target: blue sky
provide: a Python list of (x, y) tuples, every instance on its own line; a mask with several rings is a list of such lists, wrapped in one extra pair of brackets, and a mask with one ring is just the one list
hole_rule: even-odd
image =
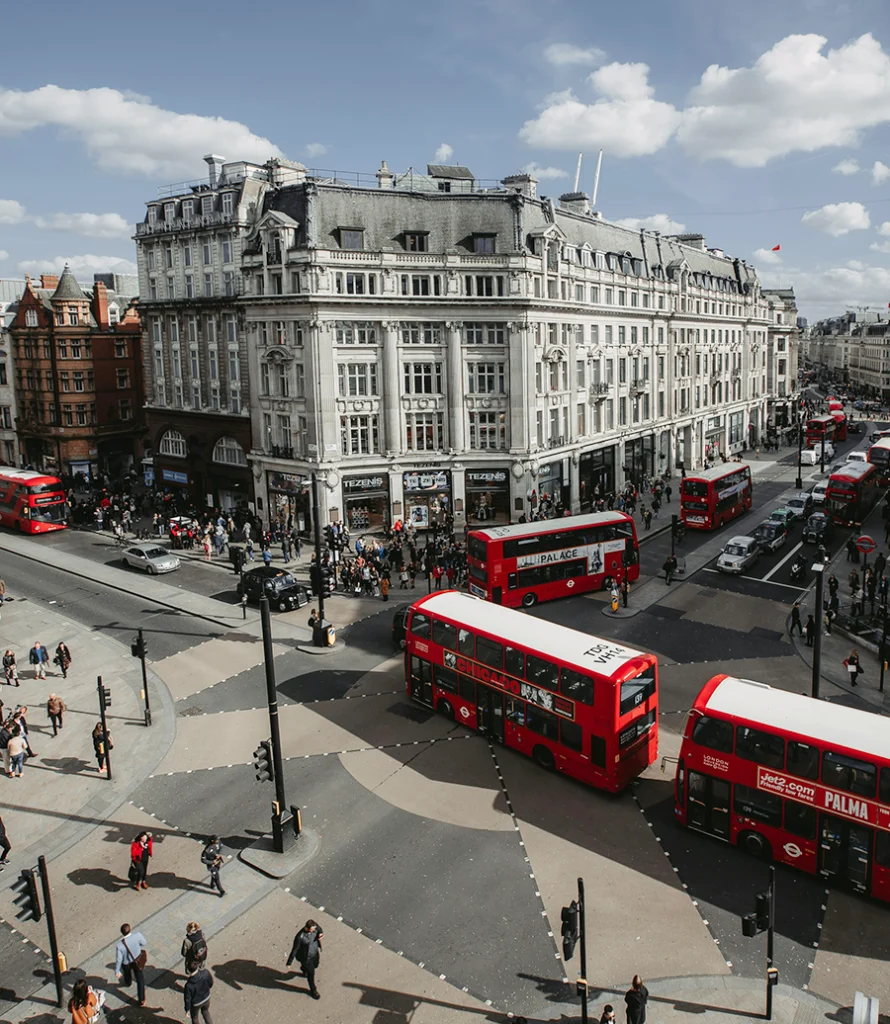
[(4, 13), (6, 47), (0, 71), (0, 277), (51, 270), (68, 259), (83, 278), (134, 259), (131, 227), (161, 184), (202, 177), (204, 152), (259, 159), (278, 152), (316, 167), (372, 173), (384, 158), (394, 171), (436, 159), (468, 164), (479, 179), (496, 179), (531, 164), (544, 169), (539, 191), (552, 196), (571, 189), (578, 151), (585, 151), (581, 187), (590, 192), (597, 149), (605, 150), (598, 206), (608, 220), (633, 219), (667, 230), (701, 231), (709, 244), (756, 263), (766, 284), (793, 284), (810, 319), (869, 304), (886, 310), (890, 293), (890, 7), (884, 1), (751, 0), (743, 6), (693, 0), (622, 5), (594, 0), (452, 0), (452, 4), (388, 4), (345, 0), (252, 7), (223, 0), (186, 6), (161, 0), (150, 6), (124, 4), (105, 12), (52, 2), (47, 10), (16, 4)]

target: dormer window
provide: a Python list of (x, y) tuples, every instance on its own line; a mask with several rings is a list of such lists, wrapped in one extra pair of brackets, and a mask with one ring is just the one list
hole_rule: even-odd
[(182, 218), (184, 223), (189, 224), (194, 214), (194, 200), (184, 200), (182, 204)]
[(38, 327), (38, 317), (36, 309), (27, 309), (25, 315), (25, 325), (28, 327)]
[(363, 238), (363, 229), (351, 228), (339, 228), (340, 248), (346, 250), (360, 251), (364, 249)]
[(412, 252), (428, 252), (428, 232), (406, 232), (404, 236), (404, 245), (405, 251)]
[(152, 225), (157, 224), (158, 214), (158, 208), (155, 206), (150, 206), (148, 209), (148, 223)]
[(175, 217), (175, 203), (166, 203), (164, 206), (164, 219), (167, 224), (171, 223)]
[(214, 198), (212, 194), (202, 196), (201, 203), (201, 210), (202, 216), (209, 216), (213, 211), (213, 206)]
[(481, 233), (473, 234), (473, 252), (479, 254), (495, 254), (496, 234)]
[(222, 210), (223, 214), (230, 215), (233, 213), (234, 205), (234, 194), (230, 192), (222, 193)]

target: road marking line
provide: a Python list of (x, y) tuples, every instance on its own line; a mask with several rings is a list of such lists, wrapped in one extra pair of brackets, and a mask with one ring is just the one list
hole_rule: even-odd
[(803, 541), (801, 541), (778, 563), (762, 579), (767, 582), (770, 578), (803, 547)]
[[(801, 593), (807, 590), (807, 587), (800, 587), (782, 583), (777, 581), (769, 580), (770, 586), (779, 586), (788, 589), (792, 589)], [(733, 576), (735, 578), (749, 580), (755, 582), (764, 582), (764, 579), (757, 577), (753, 577), (741, 574)], [(723, 577), (725, 574), (715, 569), (704, 567), (701, 571), (709, 572)]]

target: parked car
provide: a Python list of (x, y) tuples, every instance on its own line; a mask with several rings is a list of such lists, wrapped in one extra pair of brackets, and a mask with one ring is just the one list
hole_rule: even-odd
[(770, 513), (768, 519), (780, 522), (789, 530), (797, 518), (793, 510), (785, 506), (781, 506)]
[(392, 637), (393, 645), (400, 648), (405, 648), (406, 634), (408, 616), (411, 606), (406, 606), (397, 610), (394, 615), (392, 625)]
[(812, 511), (813, 501), (809, 492), (802, 491), (794, 495), (786, 501), (785, 506), (790, 509), (798, 520), (805, 520)]
[(814, 506), (825, 503), (827, 492), (827, 484), (823, 483), (816, 483), (810, 492)]
[(260, 566), (242, 574), (237, 589), (239, 598), (246, 595), (249, 601), (258, 603), (263, 593), (268, 596), (271, 607), (279, 611), (288, 611), (310, 604), (311, 597), (308, 588), (298, 582), (290, 572), (270, 566)]
[(732, 538), (724, 547), (723, 551), (718, 557), (716, 565), (717, 569), (721, 571), (737, 574), (743, 573), (757, 561), (761, 549), (753, 536), (740, 535)]
[(810, 543), (826, 543), (830, 537), (833, 530), (832, 522), (829, 516), (824, 512), (818, 511), (811, 514), (808, 519), (803, 531), (803, 541)]
[(158, 574), (173, 571), (179, 568), (180, 560), (176, 555), (156, 543), (147, 542), (135, 544), (125, 549), (122, 556), (122, 561), (125, 566), (139, 569), (150, 574)]
[(775, 552), (784, 545), (787, 537), (787, 530), (782, 524), (775, 520), (766, 520), (753, 531), (752, 535), (763, 551)]

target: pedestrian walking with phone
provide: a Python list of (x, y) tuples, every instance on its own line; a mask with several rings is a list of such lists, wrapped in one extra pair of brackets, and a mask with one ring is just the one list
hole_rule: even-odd
[(153, 854), (153, 837), (151, 832), (142, 831), (131, 844), (130, 851), (131, 863), (128, 875), (130, 881), (136, 889), (148, 889), (148, 884), (146, 880), (149, 860)]
[(135, 979), (137, 990), (137, 1001), (140, 1006), (144, 1006), (146, 1001), (145, 992), (144, 971), (147, 961), (147, 943), (141, 932), (132, 932), (130, 924), (126, 923), (120, 927), (121, 938), (116, 947), (116, 954), (115, 973), (117, 980), (122, 982), (122, 987), (128, 988)]
[(291, 951), (287, 961), (287, 967), (296, 960), (301, 966), (303, 975), (306, 977), (311, 997), (319, 1000), (320, 995), (315, 984), (315, 973), (320, 963), (321, 941), (324, 933), (315, 920), (309, 919), (301, 930), (295, 936)]
[(201, 860), (210, 873), (210, 888), (217, 890), (220, 898), (225, 896), (225, 891), (222, 887), (220, 877), (220, 870), (224, 862), (220, 840), (218, 836), (213, 836), (202, 851)]

